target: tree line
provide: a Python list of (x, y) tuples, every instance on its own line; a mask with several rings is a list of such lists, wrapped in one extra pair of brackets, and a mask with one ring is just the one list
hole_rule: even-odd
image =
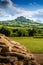
[(42, 30), (38, 29), (33, 29), (35, 28), (30, 29), (26, 29), (20, 28), (22, 29), (18, 28), (20, 29), (10, 29), (3, 26), (3, 27), (0, 28), (0, 34), (3, 34), (7, 36), (18, 37), (24, 36), (28, 37), (33, 36), (38, 36), (36, 35), (40, 36), (38, 35), (43, 35), (43, 34)]

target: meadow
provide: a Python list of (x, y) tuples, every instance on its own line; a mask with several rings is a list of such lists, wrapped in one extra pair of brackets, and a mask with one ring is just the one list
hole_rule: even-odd
[(27, 49), (28, 52), (39, 53), (43, 53), (43, 38), (39, 38), (29, 37), (10, 37), (10, 39), (18, 42), (22, 45), (24, 45)]

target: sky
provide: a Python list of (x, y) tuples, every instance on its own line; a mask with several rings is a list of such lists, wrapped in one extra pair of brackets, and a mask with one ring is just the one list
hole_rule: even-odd
[(13, 20), (17, 18), (18, 17), (23, 16), (27, 18), (28, 19), (30, 19), (40, 23), (43, 23), (43, 0), (0, 0), (0, 21), (4, 21)]

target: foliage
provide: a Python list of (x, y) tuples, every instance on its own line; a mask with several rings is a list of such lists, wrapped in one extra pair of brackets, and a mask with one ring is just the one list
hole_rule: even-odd
[(9, 36), (11, 35), (11, 30), (5, 27), (2, 27), (0, 30), (1, 35), (2, 34), (6, 34), (4, 35)]
[(29, 36), (35, 36), (36, 32), (37, 33), (35, 29), (31, 29), (33, 30), (29, 29), (28, 32)]
[(0, 29), (0, 33), (3, 34), (5, 34), (6, 36), (19, 37), (23, 36), (22, 37), (24, 36), (26, 37), (35, 36), (43, 36), (43, 31), (42, 30), (31, 28), (33, 29), (29, 28), (31, 29), (27, 28), (26, 29), (24, 28), (14, 28), (16, 29), (9, 28), (5, 26), (2, 26)]
[(27, 36), (25, 37), (29, 36), (27, 37), (34, 36), (43, 36), (43, 24), (35, 22), (32, 20), (24, 18), (26, 17), (21, 16), (16, 19), (12, 21), (10, 21), (6, 22), (8, 21), (0, 22), (0, 33), (4, 34), (8, 36), (14, 36), (12, 37), (23, 36)]
[(27, 36), (27, 31), (24, 29), (18, 29), (17, 34), (18, 32), (18, 36)]

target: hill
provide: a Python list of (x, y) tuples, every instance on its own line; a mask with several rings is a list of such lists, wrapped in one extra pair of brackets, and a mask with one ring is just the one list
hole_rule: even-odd
[(29, 28), (43, 28), (43, 24), (35, 22), (35, 21), (28, 19), (24, 18), (26, 17), (21, 16), (19, 17), (18, 17), (14, 20), (10, 21), (6, 21), (2, 22), (1, 20), (0, 25), (2, 25), (12, 27), (16, 27)]

